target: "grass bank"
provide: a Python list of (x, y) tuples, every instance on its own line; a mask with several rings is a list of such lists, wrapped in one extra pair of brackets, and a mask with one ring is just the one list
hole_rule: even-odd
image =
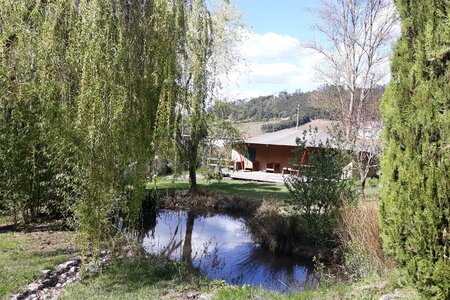
[(69, 287), (60, 295), (60, 299), (70, 300), (85, 299), (218, 299), (222, 300), (229, 299), (272, 299), (276, 300), (329, 299), (379, 299), (382, 295), (391, 294), (404, 299), (422, 299), (414, 290), (402, 287), (400, 278), (393, 274), (385, 278), (372, 277), (358, 283), (347, 285), (342, 284), (325, 286), (315, 290), (309, 290), (287, 294), (281, 294), (247, 286), (229, 286), (220, 281), (210, 281), (195, 270), (181, 263), (162, 258), (153, 257), (147, 258), (142, 257), (126, 258), (118, 261), (115, 266), (105, 270), (96, 276), (84, 279)]
[(196, 298), (201, 294), (206, 296), (213, 290), (215, 283), (202, 276), (196, 271), (182, 263), (168, 260), (170, 259), (155, 257), (147, 258), (141, 257), (119, 259), (113, 266), (94, 277), (83, 280), (69, 287), (60, 295), (60, 299), (157, 299), (164, 298), (179, 299)]
[[(289, 193), (285, 186), (281, 184), (264, 183), (249, 181), (242, 181), (227, 179), (225, 179), (219, 182), (215, 181), (198, 180), (198, 185), (202, 188), (212, 192), (231, 197), (238, 197), (247, 199), (268, 200), (285, 200), (289, 197)], [(189, 190), (189, 181), (186, 179), (176, 179), (157, 177), (154, 182), (148, 184), (148, 188), (156, 186), (158, 189), (165, 190)]]
[(77, 254), (79, 250), (76, 245), (74, 232), (58, 231), (46, 231), (42, 229), (39, 231), (23, 232), (7, 231), (0, 231), (0, 299), (7, 299), (12, 294), (17, 292), (31, 282), (35, 280), (41, 275), (41, 271), (47, 269), (51, 269), (57, 265), (71, 258)]

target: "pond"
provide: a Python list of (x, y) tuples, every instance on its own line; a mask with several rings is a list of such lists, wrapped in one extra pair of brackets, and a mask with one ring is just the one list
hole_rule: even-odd
[(211, 279), (221, 279), (229, 284), (238, 285), (248, 285), (256, 287), (260, 286), (266, 289), (282, 292), (288, 292), (301, 290), (313, 284), (317, 281), (313, 271), (313, 265), (311, 260), (296, 256), (273, 253), (261, 247), (253, 241), (245, 222), (245, 218), (224, 214), (197, 215), (191, 212), (181, 211), (161, 210), (158, 214), (155, 227), (146, 234), (143, 241), (144, 250), (149, 253), (165, 255), (176, 260), (182, 260), (190, 264)]

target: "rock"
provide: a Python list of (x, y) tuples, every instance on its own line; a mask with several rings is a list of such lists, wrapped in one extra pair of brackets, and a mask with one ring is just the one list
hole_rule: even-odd
[(75, 268), (74, 266), (70, 268), (69, 272), (71, 273), (75, 273), (76, 271), (76, 266)]
[(50, 276), (41, 283), (46, 287), (53, 287), (57, 284), (59, 279), (58, 277), (59, 276), (55, 274), (51, 276)]
[(59, 288), (63, 285), (61, 283), (57, 283), (55, 287), (58, 288)]
[(33, 293), (43, 288), (43, 284), (39, 283), (32, 283), (28, 285), (26, 289), (28, 293)]
[(200, 294), (197, 292), (191, 292), (193, 291), (189, 292), (186, 294), (186, 297), (190, 299), (193, 298), (194, 298)]
[(106, 250), (102, 250), (100, 253), (100, 256), (104, 256), (108, 253), (107, 252)]
[(378, 299), (380, 300), (391, 300), (396, 299), (403, 298), (404, 295), (399, 290), (395, 290), (394, 293), (387, 294), (383, 295)]
[(73, 261), (68, 261), (57, 266), (59, 267), (55, 268), (58, 270), (56, 271), (63, 272), (65, 271), (70, 267), (78, 265), (78, 262), (76, 260), (71, 260)]
[(40, 272), (44, 275), (48, 275), (51, 271), (52, 270), (43, 270)]

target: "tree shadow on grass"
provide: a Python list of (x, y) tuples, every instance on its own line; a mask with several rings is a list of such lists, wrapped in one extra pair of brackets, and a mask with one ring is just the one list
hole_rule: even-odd
[(162, 292), (168, 286), (187, 287), (197, 287), (206, 282), (205, 278), (199, 274), (196, 270), (184, 264), (171, 261), (165, 258), (153, 257), (148, 259), (142, 258), (127, 258), (119, 261), (109, 269), (105, 271), (97, 281), (101, 285), (101, 289), (110, 293), (132, 293), (140, 289), (161, 289)]

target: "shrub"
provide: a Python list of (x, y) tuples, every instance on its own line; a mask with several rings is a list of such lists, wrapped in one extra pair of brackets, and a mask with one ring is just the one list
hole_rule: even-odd
[(381, 109), (384, 124), (383, 143), (383, 154), (381, 164), (382, 207), (381, 211), (384, 243), (385, 248), (406, 271), (414, 284), (429, 298), (450, 299), (450, 293), (450, 237), (449, 233), (450, 227), (450, 103), (450, 55), (449, 6), (448, 1), (414, 1), (398, 0), (396, 4), (402, 20), (402, 34), (397, 43), (392, 64), (392, 79), (384, 96)]
[[(287, 201), (296, 208), (298, 214), (305, 220), (306, 230), (309, 237), (314, 244), (326, 244), (330, 241), (335, 225), (338, 210), (345, 202), (355, 198), (355, 192), (350, 183), (342, 179), (342, 171), (348, 156), (341, 151), (332, 148), (330, 141), (322, 142), (323, 141), (316, 142), (314, 136), (317, 131), (313, 132), (310, 128), (309, 132), (305, 131), (302, 138), (297, 138), (297, 149), (295, 157), (296, 162), (301, 162), (304, 151), (308, 151), (308, 160), (306, 165), (304, 160), (300, 165), (293, 163), (293, 168), (299, 168), (299, 173), (285, 177), (285, 184), (290, 193), (290, 199)], [(309, 145), (315, 145), (314, 149)], [(306, 137), (309, 136), (311, 140)]]
[[(275, 123), (270, 123), (264, 124), (261, 126), (261, 130), (266, 133), (273, 132), (285, 129), (290, 128), (296, 127), (297, 123), (296, 119), (292, 119), (290, 118), (286, 120), (285, 120)], [(307, 123), (311, 121), (310, 117), (308, 115), (304, 115), (299, 118), (299, 125), (302, 125)]]
[(255, 213), (254, 216), (246, 220), (248, 230), (252, 236), (254, 241), (273, 252), (288, 253), (292, 253), (297, 245), (307, 243), (304, 232), (300, 226), (298, 216), (285, 216), (281, 215), (276, 206), (264, 203)]
[(201, 175), (206, 179), (208, 183), (213, 180), (217, 180), (219, 182), (222, 180), (224, 176), (222, 172), (221, 171), (220, 166), (216, 166), (204, 165), (197, 169), (197, 173), (200, 175)]

